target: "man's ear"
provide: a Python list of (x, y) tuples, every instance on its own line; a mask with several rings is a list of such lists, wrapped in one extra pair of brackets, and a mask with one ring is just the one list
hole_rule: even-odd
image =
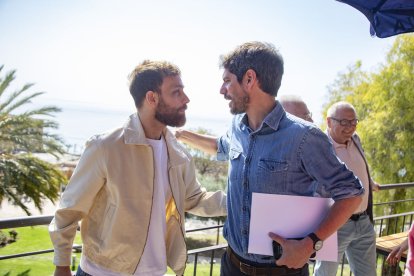
[(331, 127), (331, 123), (332, 125), (331, 119), (328, 117), (327, 116), (326, 121), (327, 125), (330, 130)]
[(252, 69), (248, 69), (244, 75), (243, 78), (242, 82), (246, 87), (247, 88), (251, 88), (257, 81), (256, 72)]
[(159, 97), (158, 93), (157, 93), (153, 91), (148, 91), (145, 96), (145, 99), (147, 103), (151, 106), (155, 106), (154, 107), (158, 105), (159, 98), (157, 97)]

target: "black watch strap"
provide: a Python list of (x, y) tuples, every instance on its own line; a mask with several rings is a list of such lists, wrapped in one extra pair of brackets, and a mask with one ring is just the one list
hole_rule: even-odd
[(313, 249), (316, 251), (320, 250), (322, 248), (323, 242), (316, 234), (312, 232), (313, 233), (311, 233), (307, 236), (312, 239), (313, 243)]

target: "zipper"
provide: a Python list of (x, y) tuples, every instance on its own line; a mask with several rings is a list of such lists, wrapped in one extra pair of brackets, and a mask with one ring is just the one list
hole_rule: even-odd
[(135, 267), (133, 274), (136, 272), (142, 257), (148, 240), (148, 236), (151, 219), (152, 214), (153, 202), (154, 193), (155, 185), (155, 165), (154, 163), (155, 161), (153, 157), (154, 153), (152, 149), (148, 144), (147, 146), (152, 154), (151, 156), (153, 165), (153, 169), (152, 171), (153, 175), (152, 184), (153, 182), (152, 189), (152, 197), (151, 204), (149, 221), (147, 231), (146, 229), (146, 234), (145, 241), (141, 256), (140, 257)]

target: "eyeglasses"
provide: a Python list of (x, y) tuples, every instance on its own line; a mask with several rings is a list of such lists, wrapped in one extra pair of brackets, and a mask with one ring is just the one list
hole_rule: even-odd
[(339, 122), (340, 125), (343, 126), (357, 126), (357, 125), (359, 121), (358, 119), (349, 120), (345, 119), (339, 119), (331, 117), (329, 117), (333, 120)]

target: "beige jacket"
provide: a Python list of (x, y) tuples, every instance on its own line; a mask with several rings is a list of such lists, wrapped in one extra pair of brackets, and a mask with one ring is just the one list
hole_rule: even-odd
[[(49, 231), (55, 250), (54, 264), (58, 266), (70, 266), (72, 246), (78, 224), (81, 220), (81, 234), (83, 242), (83, 253), (94, 263), (112, 271), (130, 274), (134, 273), (140, 261), (146, 243), (152, 206), (154, 173), (152, 148), (148, 145), (138, 115), (133, 113), (124, 127), (103, 135), (95, 136), (87, 142), (85, 150), (61, 199), (60, 205), (49, 227)], [(167, 128), (163, 133), (168, 148), (168, 172), (172, 194), (166, 213), (167, 231), (166, 245), (168, 266), (178, 275), (183, 274), (186, 265), (187, 253), (184, 237), (185, 233), (184, 215), (186, 211), (203, 216), (220, 216), (226, 214), (226, 195), (222, 192), (206, 192), (196, 179), (194, 162), (191, 157), (177, 141), (172, 133)]]

